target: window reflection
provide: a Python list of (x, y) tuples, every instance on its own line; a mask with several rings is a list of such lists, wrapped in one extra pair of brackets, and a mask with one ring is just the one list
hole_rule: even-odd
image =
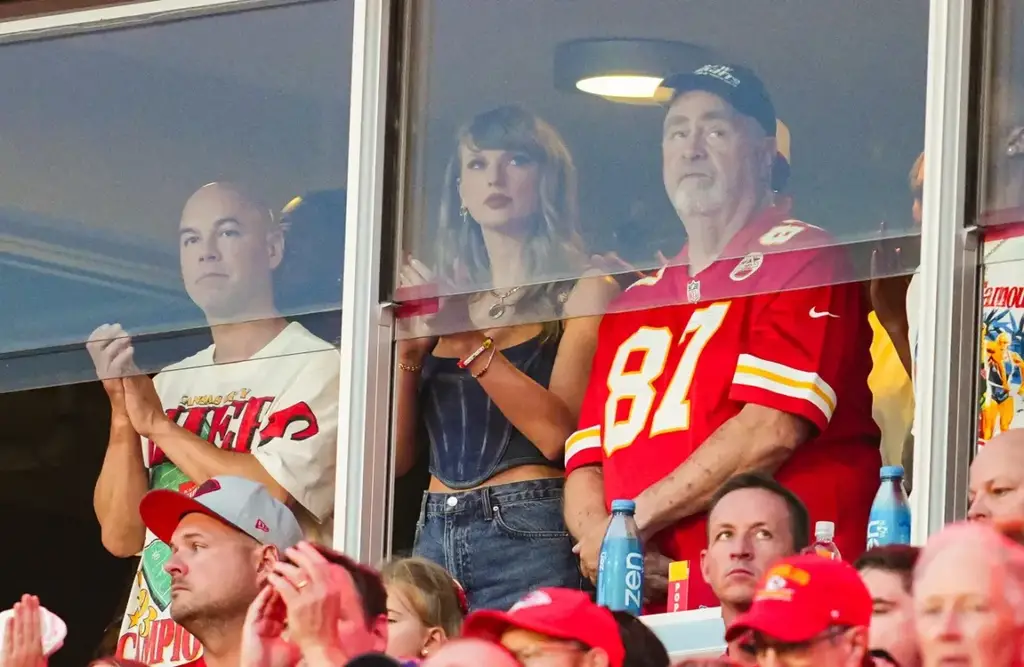
[[(648, 82), (710, 62), (736, 62), (752, 66), (766, 79), (775, 103), (779, 156), (770, 167), (773, 189), (794, 199), (792, 216), (820, 224), (852, 254), (852, 280), (873, 276), (871, 255), (881, 236), (896, 238), (903, 247), (903, 263), (875, 268), (888, 274), (912, 274), (917, 262), (917, 229), (909, 219), (907, 193), (898, 185), (921, 146), (924, 79), (894, 72), (881, 61), (883, 52), (924, 67), (925, 6), (878, 7), (893, 21), (882, 29), (837, 7), (813, 15), (849, 18), (852, 31), (875, 45), (874, 49), (821, 41), (817, 30), (812, 50), (843, 60), (866, 74), (833, 71), (823, 63), (797, 77), (787, 73), (783, 51), (748, 39), (754, 27), (782, 42), (797, 23), (813, 20), (795, 6), (781, 8), (768, 2), (743, 7), (747, 19), (725, 29), (715, 22), (719, 10), (697, 4), (682, 11), (674, 4), (649, 0), (643, 16), (607, 1), (595, 5), (584, 23), (570, 8), (544, 2), (527, 12), (460, 2), (418, 4), (414, 47), (425, 80), (415, 87), (420, 100), (413, 118), (403, 248), (432, 272), (451, 264), (450, 254), (463, 251), (454, 243), (436, 244), (454, 210), (447, 170), (450, 140), (469, 109), (492, 108), (507, 104), (522, 105), (543, 118), (561, 138), (579, 175), (579, 228), (586, 262), (572, 257), (552, 257), (560, 264), (536, 267), (527, 278), (529, 286), (560, 281), (595, 268), (616, 277), (623, 286), (657, 271), (667, 258), (674, 258), (687, 240), (662, 181), (657, 157), (665, 93)], [(467, 272), (459, 281), (440, 275), (412, 291), (395, 275), (395, 299), (414, 313), (442, 307), (432, 297), (475, 292), (486, 301), (490, 277)], [(531, 40), (544, 48), (532, 49), (523, 68), (511, 64), (521, 49), (515, 27), (525, 27), (526, 15), (543, 17), (543, 29), (531, 29)], [(486, 35), (489, 46), (467, 62), (451, 46), (465, 41), (464, 35)], [(754, 291), (749, 282), (736, 282), (732, 293), (743, 296)], [(515, 313), (517, 321), (540, 321), (542, 314)], [(866, 123), (866, 118), (891, 115), (900, 122)], [(435, 323), (435, 333), (458, 330), (460, 325)], [(416, 335), (416, 327), (406, 327), (401, 335)], [(475, 258), (465, 254), (463, 263), (473, 266)], [(602, 76), (602, 67), (617, 76)]]

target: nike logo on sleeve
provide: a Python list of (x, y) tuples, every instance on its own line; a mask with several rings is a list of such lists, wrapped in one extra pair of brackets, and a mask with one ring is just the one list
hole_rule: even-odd
[(831, 313), (827, 311), (817, 311), (815, 307), (812, 306), (809, 312), (809, 316), (813, 319), (819, 319), (825, 316), (839, 319), (839, 316)]

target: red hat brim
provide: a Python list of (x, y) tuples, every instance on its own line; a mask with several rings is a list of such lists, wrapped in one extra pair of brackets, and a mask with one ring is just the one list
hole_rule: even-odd
[(166, 489), (159, 489), (148, 492), (143, 498), (139, 506), (140, 515), (146, 527), (160, 540), (169, 544), (174, 532), (185, 515), (193, 513), (203, 514), (235, 528), (232, 524), (219, 515), (190, 497), (182, 493)]

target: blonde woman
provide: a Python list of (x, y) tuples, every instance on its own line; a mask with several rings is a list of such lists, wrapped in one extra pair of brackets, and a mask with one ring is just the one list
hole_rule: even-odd
[(481, 113), (459, 131), (445, 175), (438, 236), (436, 272), (413, 257), (403, 268), (399, 285), (407, 287), (442, 283), (447, 293), (474, 292), (467, 300), (448, 300), (467, 310), (470, 332), (401, 341), (398, 347), (398, 420), (396, 438), (396, 464), (398, 475), (410, 470), (424, 443), (429, 443), (431, 481), (421, 507), (414, 553), (442, 565), (466, 588), (470, 609), (506, 609), (528, 591), (539, 586), (581, 587), (582, 581), (562, 515), (564, 442), (575, 428), (595, 348), (600, 313), (619, 290), (613, 279), (591, 276), (578, 230), (575, 168), (563, 140), (551, 126), (520, 107), (508, 106)]
[(382, 577), (387, 593), (388, 637), (387, 653), (396, 658), (425, 658), (447, 641), (458, 636), (464, 617), (467, 612), (465, 594), (460, 585), (441, 566), (422, 558), (413, 557), (392, 561), (383, 568)]

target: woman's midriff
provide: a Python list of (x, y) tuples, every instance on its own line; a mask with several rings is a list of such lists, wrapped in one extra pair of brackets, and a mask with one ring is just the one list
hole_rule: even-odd
[(428, 491), (434, 493), (460, 493), (491, 486), (542, 479), (561, 478), (565, 473), (558, 469), (542, 465), (524, 465), (500, 472), (479, 485), (468, 489), (452, 489), (435, 477), (431, 477)]

